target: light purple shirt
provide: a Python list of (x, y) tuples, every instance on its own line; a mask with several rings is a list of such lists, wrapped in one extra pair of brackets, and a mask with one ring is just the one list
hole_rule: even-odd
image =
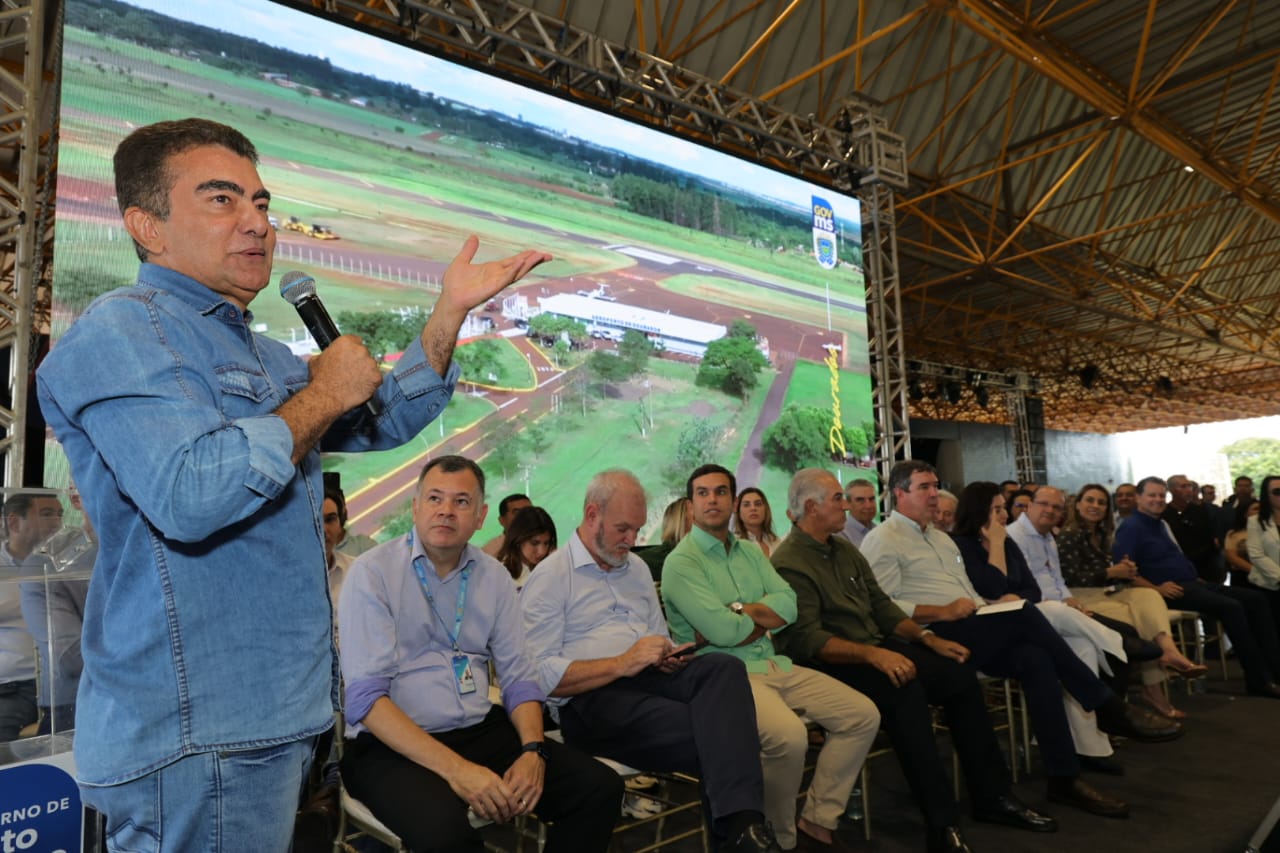
[[(406, 535), (377, 546), (355, 560), (343, 585), (337, 614), (342, 646), (340, 660), (346, 688), (347, 737), (366, 730), (360, 723), (378, 698), (386, 696), (427, 732), (449, 731), (477, 724), (490, 712), (488, 661), (494, 662), (505, 708), (512, 712), (521, 702), (544, 701), (527, 649), (514, 586), (506, 568), (473, 545), (466, 546), (455, 569), (440, 579), (415, 537)], [(470, 566), (458, 647), (468, 658), (476, 690), (461, 694), (454, 673), (452, 635), (463, 570)], [(419, 559), (436, 604), (432, 610), (412, 564)]]

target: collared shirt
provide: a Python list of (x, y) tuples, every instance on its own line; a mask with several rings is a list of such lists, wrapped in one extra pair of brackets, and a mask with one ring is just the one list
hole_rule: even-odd
[(650, 571), (645, 563), (632, 552), (624, 566), (606, 571), (598, 567), (576, 530), (568, 542), (538, 564), (519, 596), (530, 654), (537, 667), (538, 679), (552, 706), (564, 705), (571, 698), (550, 696), (572, 662), (619, 656), (643, 636), (670, 636)]
[(6, 545), (0, 545), (0, 684), (32, 680), (36, 673), (36, 660), (34, 640), (24, 619), (21, 604), (21, 588), (17, 578), (42, 574), (38, 560), (20, 560), (11, 555)]
[(876, 526), (874, 522), (869, 525), (864, 525), (851, 515), (849, 515), (843, 529), (837, 535), (842, 536), (855, 546), (860, 546), (868, 532)]
[(1062, 575), (1057, 546), (1052, 532), (1040, 535), (1025, 513), (1007, 527), (1007, 534), (1021, 551), (1032, 574), (1042, 593), (1043, 600), (1063, 601), (1072, 596)]
[(1195, 567), (1182, 552), (1163, 518), (1153, 517), (1141, 512), (1134, 512), (1116, 532), (1112, 550), (1113, 562), (1118, 562), (1126, 556), (1136, 564), (1140, 575), (1152, 584), (1159, 585), (1169, 580), (1180, 584), (1194, 580), (1198, 577)]
[(662, 578), (662, 593), (673, 638), (677, 643), (692, 642), (697, 630), (710, 642), (703, 652), (722, 652), (734, 655), (745, 662), (748, 672), (768, 673), (770, 661), (783, 671), (791, 671), (791, 660), (777, 653), (770, 635), (767, 631), (750, 644), (739, 646), (757, 627), (750, 615), (735, 613), (727, 606), (732, 603), (759, 603), (768, 607), (789, 625), (796, 617), (796, 594), (774, 569), (760, 548), (729, 533), (725, 543), (695, 525), (675, 547), (664, 563)]
[(46, 539), (45, 548), (56, 552), (52, 559), (41, 559), (44, 578), (24, 581), (21, 585), (21, 605), (23, 616), (34, 640), (39, 661), (39, 705), (45, 708), (74, 704), (83, 663), (81, 657), (81, 635), (90, 574), (97, 554), (97, 542), (80, 528), (62, 528), (55, 546)]
[(820, 543), (796, 526), (771, 555), (773, 565), (796, 593), (797, 613), (795, 621), (775, 639), (778, 645), (802, 662), (817, 661), (819, 651), (833, 636), (864, 644), (879, 644), (907, 616), (881, 589), (867, 561), (857, 549), (837, 534)]
[[(377, 699), (386, 696), (427, 732), (449, 731), (477, 724), (490, 712), (488, 661), (493, 660), (505, 707), (510, 712), (523, 702), (542, 702), (546, 697), (537, 684), (533, 664), (527, 652), (514, 586), (505, 567), (473, 545), (467, 545), (454, 569), (441, 578), (412, 533), (375, 547), (356, 560), (344, 587), (338, 613), (342, 643), (341, 662), (346, 691), (346, 717), (348, 738), (365, 730), (361, 722)], [(460, 653), (468, 658), (476, 690), (466, 694), (459, 691), (453, 660)], [(457, 606), (465, 571), (466, 591), (456, 653), (453, 646)], [(418, 561), (435, 602), (429, 603), (413, 563)]]
[(970, 598), (979, 607), (985, 603), (975, 590), (966, 573), (962, 556), (955, 543), (947, 533), (938, 530), (931, 524), (924, 528), (895, 509), (888, 519), (872, 530), (865, 538), (861, 550), (868, 561), (882, 590), (908, 615), (913, 615), (918, 605), (944, 606), (960, 598)]
[(305, 738), (331, 727), (337, 681), (325, 570), (320, 452), (392, 448), (413, 438), (447, 403), (459, 370), (454, 364), (445, 380), (435, 374), (416, 340), (376, 391), (383, 413), (375, 420), (360, 406), (333, 424), (319, 446), (294, 466), (292, 434), (275, 410), (309, 382), (308, 366), (282, 343), (252, 332), (252, 316), (192, 279), (163, 267), (143, 263), (136, 284), (98, 298), (53, 348), (37, 373), (42, 411), (64, 449), (101, 546), (86, 605), (74, 756), (81, 783), (114, 784), (135, 779), (183, 756), (216, 750), (253, 749)]

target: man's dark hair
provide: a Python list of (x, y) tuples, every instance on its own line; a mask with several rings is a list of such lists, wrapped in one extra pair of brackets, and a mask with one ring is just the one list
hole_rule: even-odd
[(485, 476), (481, 468), (472, 460), (459, 455), (444, 455), (428, 461), (423, 467), (418, 478), (418, 485), (419, 489), (427, 474), (435, 468), (440, 468), (446, 473), (454, 473), (466, 470), (471, 471), (476, 478), (479, 486), (479, 499), (483, 501), (485, 489)]
[(1020, 488), (1010, 494), (1008, 500), (1010, 504), (1020, 496), (1025, 496), (1034, 501), (1034, 493), (1029, 490)]
[[(171, 157), (201, 146), (220, 146), (258, 165), (258, 155), (255, 147), (242, 133), (231, 127), (201, 118), (189, 118), (181, 120), (160, 122), (139, 128), (119, 143), (114, 156), (115, 189), (121, 214), (131, 207), (137, 207), (165, 221), (169, 215), (169, 193), (177, 180), (170, 167)], [(135, 240), (134, 247), (139, 260), (146, 262), (148, 252)]]
[(1167, 489), (1167, 482), (1162, 478), (1155, 476), (1151, 476), (1140, 479), (1136, 485), (1137, 494), (1141, 496), (1145, 491), (1146, 486), (1153, 483), (1161, 486)]
[(723, 466), (713, 463), (708, 463), (696, 468), (689, 477), (686, 484), (686, 497), (692, 500), (693, 492), (693, 481), (709, 474), (724, 474), (728, 479), (730, 491), (736, 498), (737, 493), (736, 486), (736, 479), (733, 473)]
[(912, 477), (915, 473), (928, 473), (936, 475), (937, 471), (932, 465), (922, 460), (901, 460), (894, 464), (888, 478), (888, 485), (890, 489), (901, 489), (905, 491), (909, 490)]
[(1252, 478), (1246, 475), (1240, 475), (1233, 482), (1237, 485), (1242, 482), (1246, 482), (1252, 485), (1253, 481)]
[(527, 495), (519, 493), (515, 493), (505, 496), (498, 504), (499, 516), (505, 517), (511, 504), (517, 501), (523, 500), (533, 502)]
[(1017, 480), (1006, 480), (1000, 482), (999, 486), (1002, 491), (1007, 486), (1012, 485), (1016, 487), (1020, 485)]
[(324, 484), (323, 498), (332, 500), (336, 506), (341, 524), (345, 526), (348, 516), (348, 512), (344, 494), (341, 488), (330, 482)]
[(8, 535), (8, 518), (15, 515), (25, 518), (32, 509), (37, 498), (46, 497), (57, 499), (55, 495), (51, 494), (27, 492), (16, 492), (11, 494), (4, 500), (3, 507), (0, 512), (3, 516), (3, 525), (4, 533)]

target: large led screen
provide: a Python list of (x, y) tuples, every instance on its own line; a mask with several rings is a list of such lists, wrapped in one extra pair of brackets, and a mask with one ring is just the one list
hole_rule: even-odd
[[(110, 161), (117, 142), (135, 126), (197, 115), (237, 126), (257, 144), (278, 238), (274, 278), (296, 269), (315, 276), (319, 294), (343, 330), (358, 333), (389, 366), (437, 299), (441, 271), (468, 234), (480, 236), (482, 260), (537, 246), (556, 259), (471, 315), (456, 353), (465, 377), (444, 415), (401, 450), (325, 458), (325, 469), (340, 471), (354, 531), (384, 538), (404, 530), (415, 474), (428, 456), (455, 451), (479, 459), (488, 476), (491, 507), (506, 493), (523, 492), (550, 512), (565, 536), (579, 518), (585, 483), (594, 472), (619, 465), (636, 471), (651, 495), (650, 531), (694, 465), (715, 460), (737, 470), (740, 486), (761, 485), (781, 522), (790, 472), (802, 464), (823, 464), (843, 479), (872, 475), (867, 459), (872, 427), (858, 202), (826, 188), (321, 18), (264, 0), (66, 1), (55, 251), (55, 339), (96, 294), (134, 281), (137, 263), (114, 200)], [(252, 304), (255, 328), (306, 355), (316, 351), (294, 311), (272, 286)], [(48, 483), (65, 483), (65, 463), (51, 450)], [(478, 539), (496, 533), (496, 509)]]

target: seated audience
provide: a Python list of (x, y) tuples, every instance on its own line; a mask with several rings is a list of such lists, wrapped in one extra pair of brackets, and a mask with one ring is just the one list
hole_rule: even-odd
[[(694, 527), (667, 558), (663, 572), (662, 595), (675, 642), (707, 641), (701, 654), (723, 652), (744, 660), (755, 703), (765, 787), (765, 813), (783, 850), (796, 849), (800, 834), (829, 846), (859, 772), (879, 729), (880, 716), (870, 699), (829, 676), (800, 665), (777, 653), (770, 633), (784, 629), (796, 616), (795, 593), (772, 567), (762, 550), (746, 544), (729, 530), (736, 484), (732, 472), (712, 463), (693, 470), (686, 485)], [(809, 743), (806, 727), (793, 708), (804, 708), (805, 715), (823, 728), (825, 736), (799, 820), (796, 816), (796, 796), (800, 790)]]
[(689, 500), (682, 496), (670, 502), (664, 512), (661, 524), (661, 542), (653, 545), (638, 546), (633, 549), (649, 567), (654, 583), (660, 583), (662, 569), (666, 558), (674, 547), (688, 532), (692, 524), (692, 520), (688, 510)]
[(1259, 507), (1257, 515), (1249, 520), (1247, 526), (1247, 548), (1252, 569), (1248, 574), (1245, 582), (1248, 587), (1266, 596), (1270, 604), (1275, 621), (1280, 625), (1280, 533), (1277, 529), (1277, 520), (1280, 516), (1280, 476), (1267, 476), (1262, 480), (1260, 497), (1254, 503)]
[(870, 480), (858, 478), (850, 481), (846, 484), (845, 493), (848, 518), (839, 534), (856, 546), (860, 546), (865, 535), (875, 526), (874, 521), (878, 511), (875, 486)]
[(528, 506), (519, 510), (506, 528), (504, 541), (496, 556), (499, 562), (503, 564), (511, 575), (518, 591), (522, 589), (533, 569), (552, 551), (557, 547), (557, 536), (554, 522), (548, 513), (540, 507)]
[(1233, 510), (1229, 508), (1223, 509), (1233, 517), (1224, 536), (1223, 550), (1230, 585), (1239, 587), (1247, 585), (1253, 566), (1248, 550), (1248, 534), (1249, 520), (1259, 515), (1261, 508), (1261, 503), (1251, 497), (1247, 497), (1237, 502)]
[[(1126, 689), (1128, 672), (1122, 638), (1117, 632), (1097, 623), (1053, 594), (1056, 583), (1046, 592), (1006, 527), (1003, 500), (995, 483), (982, 481), (969, 484), (961, 495), (956, 532), (951, 535), (964, 558), (966, 573), (976, 590), (988, 603), (1022, 599), (1034, 604), (1085, 665), (1121, 697)], [(1068, 694), (1064, 698), (1072, 738), (1080, 763), (1086, 769), (1119, 775), (1123, 768), (1111, 757), (1114, 751), (1107, 735), (1100, 731), (1095, 717)], [(1033, 505), (1013, 527), (1027, 525), (1031, 517), (1050, 522), (1055, 517), (1053, 504), (1039, 499), (1048, 489), (1041, 488)], [(1037, 543), (1042, 561), (1046, 558), (1043, 544)]]
[(1083, 782), (1060, 694), (1064, 688), (1087, 710), (1097, 711), (1099, 726), (1109, 733), (1150, 737), (1149, 714), (1125, 703), (1084, 665), (1036, 608), (1024, 606), (976, 616), (977, 609), (984, 603), (965, 574), (962, 557), (952, 538), (931, 526), (939, 483), (934, 467), (916, 459), (896, 463), (886, 486), (892, 490), (895, 508), (889, 517), (865, 538), (863, 550), (882, 590), (912, 619), (969, 649), (971, 665), (988, 675), (1017, 678), (1021, 683), (1047, 774), (1049, 799), (1104, 816), (1121, 817), (1128, 814), (1128, 805)]
[(1112, 560), (1132, 559), (1139, 571), (1133, 582), (1161, 593), (1169, 607), (1196, 611), (1220, 621), (1235, 648), (1245, 676), (1247, 690), (1252, 695), (1280, 699), (1280, 684), (1275, 683), (1280, 671), (1280, 642), (1277, 638), (1276, 624), (1265, 596), (1257, 590), (1224, 586), (1203, 580), (1178, 546), (1162, 516), (1166, 505), (1166, 485), (1159, 477), (1146, 477), (1138, 483), (1137, 511), (1118, 528), (1112, 548)]
[(41, 563), (47, 574), (44, 579), (23, 582), (20, 587), (21, 610), (28, 629), (35, 641), (40, 673), (38, 705), (40, 717), (36, 735), (45, 735), (74, 728), (75, 702), (82, 668), (81, 643), (85, 605), (89, 582), (86, 576), (91, 573), (98, 551), (97, 539), (88, 516), (84, 515), (79, 493), (72, 491), (69, 500), (73, 507), (82, 513), (83, 527), (63, 529), (58, 535), (45, 540), (50, 559)]
[(950, 534), (954, 529), (958, 497), (948, 490), (940, 489), (938, 493), (938, 500), (934, 512), (933, 524), (937, 529)]
[(694, 645), (673, 646), (652, 578), (641, 560), (630, 552), (647, 514), (645, 490), (629, 471), (613, 470), (597, 473), (588, 486), (581, 523), (566, 544), (545, 559), (531, 576), (520, 598), (530, 651), (537, 664), (537, 674), (567, 743), (645, 771), (682, 771), (701, 777), (707, 822), (720, 850), (728, 852), (781, 850), (764, 819), (764, 790), (754, 701), (743, 660), (724, 654), (689, 655)]
[[(366, 535), (349, 533), (346, 527), (348, 519), (348, 510), (341, 484), (339, 472), (325, 471), (323, 477), (323, 485), (326, 496), (336, 495), (337, 523), (338, 537), (333, 547), (336, 552), (353, 558), (368, 550), (378, 543), (372, 538)], [(331, 588), (331, 594), (336, 604), (337, 598), (336, 593)]]
[(1014, 523), (1031, 505), (1033, 497), (1032, 492), (1020, 488), (1014, 492), (1007, 500), (1006, 507), (1008, 514), (1008, 523)]
[(737, 500), (733, 529), (740, 538), (756, 543), (767, 557), (779, 539), (774, 530), (772, 512), (767, 499), (762, 491), (754, 486), (743, 489)]
[(1188, 677), (1203, 675), (1208, 669), (1195, 663), (1182, 654), (1174, 641), (1167, 608), (1154, 590), (1131, 585), (1138, 568), (1127, 557), (1113, 564), (1110, 555), (1114, 531), (1114, 519), (1107, 490), (1099, 484), (1087, 484), (1079, 490), (1064, 528), (1057, 541), (1062, 574), (1072, 596), (1088, 610), (1132, 625), (1141, 637), (1157, 644), (1161, 651), (1159, 660), (1141, 662), (1144, 700), (1159, 713), (1176, 720), (1186, 716), (1171, 704), (1162, 685), (1166, 678), (1166, 670)]
[(1216, 536), (1216, 524), (1210, 510), (1196, 503), (1198, 486), (1182, 474), (1170, 476), (1167, 481), (1169, 497), (1163, 516), (1185, 557), (1192, 563), (1203, 580), (1213, 583), (1221, 583), (1225, 578), (1225, 572), (1218, 558), (1220, 543)]
[[(596, 759), (543, 737), (542, 690), (527, 650), (515, 589), (505, 568), (468, 542), (485, 518), (484, 474), (469, 458), (443, 455), (424, 465), (413, 504), (414, 526), (407, 535), (387, 542), (360, 556), (344, 587), (339, 612), (348, 742), (341, 768), (345, 786), (413, 850), (484, 851), (484, 846), (467, 813), (500, 823), (533, 812), (548, 825), (546, 851), (606, 851), (624, 792), (619, 776)], [(495, 666), (503, 704), (489, 700), (489, 662)]]
[(1115, 512), (1114, 519), (1117, 530), (1121, 523), (1136, 511), (1137, 501), (1137, 489), (1135, 484), (1123, 483), (1116, 487), (1114, 494)]
[(499, 503), (499, 513), (498, 520), (502, 530), (482, 547), (484, 552), (495, 557), (502, 546), (507, 528), (518, 512), (525, 507), (532, 506), (532, 501), (527, 495), (516, 493), (505, 496)]
[[(22, 729), (39, 719), (36, 674), (36, 646), (23, 615), (20, 583), (0, 583), (0, 742), (17, 739)], [(45, 560), (32, 554), (38, 545), (61, 527), (63, 512), (62, 505), (55, 495), (24, 492), (15, 492), (6, 497), (2, 509), (5, 540), (0, 547), (0, 572), (11, 577), (41, 577), (44, 573)], [(47, 704), (50, 700), (46, 695), (43, 699)]]
[(337, 607), (340, 597), (341, 589), (349, 569), (359, 552), (346, 552), (339, 550), (338, 546), (345, 535), (345, 499), (342, 491), (332, 480), (324, 484), (324, 496), (322, 504), (322, 518), (329, 594), (333, 611), (333, 621), (336, 629), (337, 621)]
[(940, 706), (969, 788), (974, 819), (1040, 832), (1056, 831), (1056, 821), (1027, 807), (1010, 792), (1011, 776), (992, 728), (983, 692), (972, 668), (964, 666), (969, 650), (915, 623), (883, 593), (860, 551), (842, 538), (844, 510), (839, 482), (827, 471), (810, 467), (795, 474), (789, 488), (788, 513), (796, 522), (772, 556), (773, 565), (796, 592), (797, 617), (778, 637), (781, 648), (796, 659), (829, 674), (868, 696), (880, 710), (882, 724), (926, 821), (927, 851), (969, 851), (959, 826), (959, 812), (932, 730), (931, 704)]

